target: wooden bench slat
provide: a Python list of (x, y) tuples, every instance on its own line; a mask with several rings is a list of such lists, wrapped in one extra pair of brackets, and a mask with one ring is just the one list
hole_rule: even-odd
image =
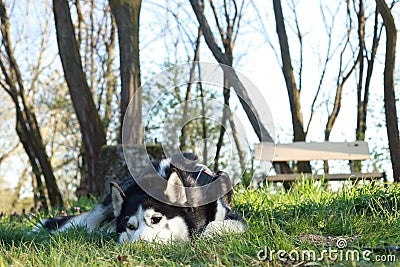
[(337, 159), (344, 160), (362, 160), (370, 158), (368, 143), (363, 141), (357, 141), (353, 142), (318, 142), (312, 143), (300, 142), (296, 142), (289, 144), (276, 144), (265, 142), (259, 144), (255, 144), (254, 148), (256, 160), (281, 161), (291, 161), (328, 160), (333, 160)]
[[(335, 180), (339, 181), (348, 180), (365, 179), (369, 180), (374, 179), (379, 179), (383, 178), (385, 181), (385, 177), (386, 178), (384, 173), (377, 172), (374, 172), (370, 173), (361, 173), (339, 174), (333, 174), (313, 175), (308, 173), (306, 174), (280, 174), (272, 176), (267, 176), (266, 179), (268, 181), (277, 182), (290, 181), (294, 181), (298, 179), (300, 177), (304, 175), (307, 179), (311, 179), (320, 180), (324, 177), (324, 180), (329, 181), (335, 181)], [(259, 178), (260, 181), (264, 180), (264, 178)]]

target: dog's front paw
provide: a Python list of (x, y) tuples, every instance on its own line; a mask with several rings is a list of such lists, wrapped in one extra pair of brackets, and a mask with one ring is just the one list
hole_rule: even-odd
[(236, 220), (225, 220), (221, 221), (213, 221), (208, 224), (202, 233), (202, 236), (207, 237), (212, 237), (216, 235), (220, 235), (226, 233), (235, 233), (233, 234), (241, 233), (245, 232), (247, 229), (247, 225), (240, 221)]

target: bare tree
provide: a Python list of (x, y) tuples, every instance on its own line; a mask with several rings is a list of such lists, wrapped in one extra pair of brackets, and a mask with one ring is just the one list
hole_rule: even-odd
[[(216, 41), (206, 18), (203, 13), (198, 0), (190, 0), (191, 5), (201, 28), (206, 42), (214, 57), (221, 66), (225, 74), (231, 82), (231, 85), (234, 89), (256, 135), (261, 142), (275, 142), (261, 121), (259, 115), (244, 86), (235, 72), (230, 68), (225, 68), (224, 65), (231, 67), (232, 66), (227, 56), (218, 45)], [(291, 170), (289, 166), (285, 163), (284, 164), (274, 163), (274, 166), (277, 172), (290, 172)]]
[(80, 126), (85, 152), (88, 169), (86, 176), (82, 178), (81, 184), (88, 186), (88, 192), (97, 195), (102, 192), (104, 185), (97, 182), (97, 166), (99, 154), (101, 147), (106, 144), (106, 139), (102, 123), (93, 100), (93, 98), (84, 74), (80, 55), (69, 8), (68, 2), (61, 0), (53, 0), (53, 7), (59, 52), (65, 76), (73, 104)]
[[(335, 123), (339, 115), (342, 105), (342, 97), (344, 86), (346, 82), (351, 76), (357, 65), (357, 60), (355, 61), (347, 72), (345, 72), (348, 65), (343, 62), (344, 61), (343, 57), (346, 50), (349, 44), (350, 34), (348, 34), (346, 38), (345, 44), (340, 54), (339, 62), (339, 66), (338, 73), (336, 81), (336, 91), (332, 109), (329, 113), (327, 122), (325, 127), (325, 131), (324, 140), (329, 141), (331, 133), (333, 129)], [(329, 170), (328, 162), (324, 160), (324, 170), (327, 174)]]
[(400, 182), (400, 143), (396, 105), (396, 101), (394, 79), (396, 44), (397, 33), (392, 13), (384, 0), (376, 0), (376, 2), (379, 12), (382, 16), (386, 34), (386, 51), (385, 58), (384, 81), (384, 94), (385, 112), (387, 132), (391, 159), (393, 171), (393, 177), (395, 182)]
[[(239, 6), (236, 0), (228, 1), (224, 1), (222, 7), (222, 15), (223, 19), (220, 19), (219, 14), (213, 0), (209, 0), (222, 45), (230, 66), (233, 66), (233, 50), (240, 26), (244, 4), (242, 1)], [(224, 105), (219, 136), (216, 146), (216, 150), (214, 162), (214, 169), (216, 172), (219, 168), (219, 160), (227, 125), (227, 120), (230, 112), (230, 92), (231, 84), (228, 75), (224, 74), (223, 89)], [(243, 151), (238, 151), (241, 166), (244, 166), (244, 162)], [(237, 149), (241, 149), (241, 144), (237, 144)], [(240, 141), (235, 139), (235, 143)], [(236, 130), (234, 126), (232, 130)], [(231, 123), (233, 123), (232, 119)]]
[[(294, 137), (294, 141), (305, 141), (306, 137), (305, 130), (304, 132), (303, 118), (300, 101), (300, 91), (297, 86), (294, 76), (288, 40), (286, 31), (282, 9), (281, 2), (280, 0), (274, 0), (273, 2), (276, 25), (276, 30), (278, 35), (281, 53), (282, 66), (282, 70), (285, 80), (288, 93), (292, 118), (293, 131)], [(297, 167), (299, 172), (310, 173), (311, 169), (309, 162), (298, 162)]]
[[(183, 151), (187, 148), (185, 143), (187, 136), (187, 124), (186, 126), (187, 121), (190, 103), (189, 101), (191, 96), (191, 89), (195, 79), (195, 69), (198, 62), (200, 58), (200, 43), (202, 34), (200, 26), (198, 29), (198, 33), (195, 45), (193, 60), (192, 65), (190, 69), (189, 75), (189, 79), (186, 90), (185, 99), (183, 105), (183, 121), (184, 125), (182, 126), (180, 140), (180, 150)], [(207, 153), (204, 155), (203, 153), (203, 158), (206, 162), (207, 157)]]
[[(379, 26), (378, 17), (379, 13), (376, 6), (374, 14), (374, 21), (372, 42), (370, 50), (366, 47), (365, 25), (367, 19), (365, 15), (364, 1), (360, 0), (357, 13), (358, 25), (359, 52), (358, 57), (358, 69), (357, 92), (357, 117), (356, 140), (365, 140), (367, 116), (367, 112), (369, 97), (370, 86), (376, 55), (383, 26)], [(361, 171), (361, 161), (354, 161), (354, 171)], [(365, 71), (365, 60), (367, 64), (367, 68)], [(353, 1), (354, 5), (356, 1)]]
[(113, 95), (115, 94), (116, 86), (116, 77), (115, 73), (113, 69), (113, 62), (115, 55), (115, 48), (116, 40), (115, 29), (116, 31), (115, 19), (110, 15), (110, 27), (109, 36), (105, 36), (105, 41), (106, 55), (107, 57), (104, 63), (105, 67), (105, 89), (103, 86), (99, 95), (100, 95), (98, 103), (98, 110), (102, 106), (101, 100), (105, 90), (104, 110), (103, 123), (104, 131), (108, 132), (109, 127), (112, 117), (113, 109), (112, 111)]
[[(51, 207), (63, 206), (63, 201), (53, 171), (52, 166), (45, 148), (42, 137), (36, 117), (30, 105), (25, 93), (25, 88), (20, 69), (14, 55), (14, 49), (11, 42), (11, 37), (9, 21), (5, 5), (2, 0), (0, 2), (1, 32), (3, 53), (0, 62), (1, 71), (3, 76), (1, 86), (10, 96), (15, 106), (16, 112), (16, 130), (20, 140), (29, 158), (36, 181), (38, 190), (40, 195), (40, 201), (46, 211), (47, 209), (47, 203), (45, 189), (46, 188)], [(45, 185), (43, 184), (42, 177), (44, 178)], [(41, 64), (40, 57), (38, 64)]]
[(200, 6), (198, 0), (190, 0), (191, 5), (201, 28), (206, 42), (213, 55), (218, 62), (218, 63), (222, 64), (223, 71), (227, 72), (229, 76), (232, 83), (232, 86), (239, 98), (241, 104), (248, 117), (251, 124), (254, 130), (260, 141), (273, 142), (272, 138), (265, 127), (261, 122), (260, 117), (251, 100), (244, 86), (235, 72), (230, 68), (224, 68), (223, 64), (231, 67), (228, 59), (216, 42), (213, 34), (207, 20), (204, 15)]
[[(350, 45), (350, 41), (351, 25), (350, 25), (345, 38), (343, 47), (341, 50), (339, 60), (339, 65), (338, 72), (336, 80), (336, 92), (332, 109), (328, 116), (328, 119), (325, 128), (325, 135), (324, 140), (329, 141), (330, 136), (331, 132), (339, 114), (341, 108), (341, 104), (343, 89), (346, 82), (350, 77), (353, 72), (357, 66), (358, 60), (354, 60), (353, 62), (350, 62), (350, 67), (349, 66), (349, 63), (344, 62), (344, 55), (346, 51)], [(348, 12), (348, 16), (350, 16), (349, 11)], [(348, 0), (348, 5), (350, 2)], [(351, 69), (346, 71), (349, 68)]]
[(207, 164), (208, 150), (208, 144), (207, 139), (208, 133), (207, 135), (206, 115), (206, 111), (205, 94), (201, 80), (201, 75), (200, 62), (198, 62), (199, 74), (199, 82), (197, 83), (197, 87), (200, 92), (201, 100), (201, 113), (203, 118), (202, 119), (202, 137), (204, 141), (203, 154), (204, 164)]
[(311, 123), (313, 119), (314, 115), (316, 111), (317, 100), (321, 92), (328, 68), (328, 65), (333, 58), (334, 52), (338, 49), (333, 47), (332, 42), (333, 44), (332, 35), (336, 17), (339, 11), (340, 4), (331, 18), (330, 22), (328, 22), (325, 13), (324, 9), (321, 2), (321, 13), (325, 27), (328, 40), (327, 41), (327, 46), (326, 55), (323, 60), (322, 69), (319, 79), (317, 90), (314, 96), (310, 109), (311, 113), (309, 119), (307, 123), (306, 132), (306, 136), (309, 132)]
[(78, 47), (82, 58), (82, 67), (88, 81), (88, 85), (93, 96), (93, 100), (95, 104), (103, 124), (104, 131), (107, 137), (107, 141), (111, 142), (119, 140), (118, 134), (113, 134), (119, 130), (109, 126), (119, 111), (115, 108), (117, 99), (116, 94), (116, 73), (114, 69), (116, 50), (116, 25), (115, 20), (107, 1), (83, 1), (78, 0), (73, 2), (76, 12), (76, 21), (74, 24), (76, 31)]
[(139, 90), (140, 86), (140, 72), (139, 49), (139, 23), (141, 4), (142, 0), (125, 1), (109, 0), (112, 12), (115, 18), (118, 30), (118, 35), (120, 55), (121, 90), (121, 116), (120, 121), (121, 125), (119, 141), (122, 142), (122, 126), (125, 114), (130, 101), (133, 100), (133, 114), (131, 114), (133, 121), (131, 126), (132, 128), (130, 139), (131, 144), (143, 144), (142, 107), (142, 96)]

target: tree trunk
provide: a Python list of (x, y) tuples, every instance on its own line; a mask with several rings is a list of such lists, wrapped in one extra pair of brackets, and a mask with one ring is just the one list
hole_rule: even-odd
[(239, 137), (233, 117), (233, 115), (231, 111), (229, 111), (228, 114), (228, 118), (232, 132), (232, 135), (235, 142), (236, 148), (238, 152), (239, 160), (239, 165), (240, 163), (242, 173), (245, 173), (246, 169), (246, 160), (244, 150)]
[[(378, 48), (380, 37), (380, 33), (378, 33), (378, 10), (376, 9), (374, 17), (374, 27), (370, 58), (364, 56), (363, 51), (360, 50), (359, 55), (360, 68), (359, 73), (359, 79), (357, 87), (357, 117), (356, 136), (356, 140), (360, 140), (364, 141), (365, 139), (367, 116), (367, 112), (369, 97), (369, 92), (370, 84), (372, 76), (376, 53)], [(359, 28), (363, 26), (363, 30), (359, 30), (359, 39), (360, 47), (365, 47), (365, 17), (364, 10), (363, 1), (360, 1), (360, 5), (358, 17), (359, 23)], [(362, 166), (361, 161), (357, 160), (354, 163), (354, 172), (360, 172)], [(364, 61), (366, 57), (367, 63), (367, 67), (365, 80), (364, 87), (362, 86), (364, 73), (362, 65)]]
[(105, 43), (106, 50), (107, 54), (107, 60), (105, 64), (107, 72), (105, 75), (106, 83), (106, 97), (104, 106), (104, 113), (103, 122), (104, 132), (107, 132), (110, 123), (112, 118), (112, 98), (115, 93), (116, 83), (116, 76), (113, 70), (113, 62), (115, 54), (115, 27), (116, 29), (115, 22), (113, 16), (111, 16), (111, 27), (110, 32), (109, 41)]
[[(35, 179), (35, 183), (36, 187), (34, 187), (34, 193), (36, 190), (35, 199), (35, 207), (40, 206), (42, 207), (44, 211), (48, 212), (48, 206), (46, 198), (45, 189), (42, 180), (42, 172), (40, 166), (37, 162), (37, 158), (34, 151), (31, 138), (28, 138), (29, 134), (28, 133), (28, 128), (27, 128), (23, 118), (24, 117), (22, 112), (18, 105), (16, 105), (16, 113), (17, 117), (16, 131), (23, 146), (27, 154), (31, 164), (33, 175), (33, 179)], [(57, 207), (57, 205), (53, 205), (50, 203), (53, 207)], [(59, 205), (62, 206), (63, 202)]]
[(358, 106), (357, 113), (357, 119), (356, 140), (365, 140), (365, 123), (366, 111), (363, 104), (364, 103), (363, 94), (362, 95), (363, 89), (364, 65), (364, 60), (365, 38), (365, 22), (364, 5), (363, 0), (359, 0), (359, 9), (357, 14), (358, 22), (358, 30), (359, 48), (358, 61), (359, 67), (357, 87), (357, 108)]
[(228, 118), (228, 113), (230, 113), (229, 101), (230, 97), (230, 84), (229, 79), (224, 73), (224, 86), (223, 91), (224, 101), (223, 114), (222, 114), (220, 130), (219, 136), (216, 147), (216, 152), (214, 162), (214, 170), (216, 173), (219, 169), (219, 163), (220, 155), (223, 144), (223, 140), (227, 125), (226, 123)]
[(329, 141), (330, 135), (332, 130), (340, 111), (341, 107), (341, 102), (343, 89), (344, 83), (340, 82), (338, 82), (336, 90), (334, 105), (331, 113), (329, 114), (325, 129), (325, 134), (324, 139), (325, 141)]
[[(281, 50), (282, 66), (282, 70), (285, 80), (288, 93), (292, 117), (293, 132), (294, 136), (294, 141), (305, 141), (306, 137), (303, 125), (303, 117), (301, 109), (300, 98), (300, 92), (297, 87), (293, 72), (293, 68), (291, 63), (291, 59), (289, 46), (284, 21), (282, 9), (280, 0), (274, 0), (273, 3), (274, 7), (274, 11), (276, 23), (276, 29), (278, 36)], [(298, 172), (311, 173), (311, 168), (309, 162), (298, 162), (297, 164)]]
[(384, 0), (376, 0), (379, 12), (382, 16), (386, 34), (386, 49), (384, 75), (384, 92), (385, 112), (387, 131), (391, 159), (393, 171), (393, 177), (395, 182), (400, 182), (400, 145), (398, 123), (396, 107), (396, 100), (394, 88), (394, 78), (396, 47), (396, 38), (397, 34), (393, 17), (390, 10)]
[[(340, 111), (341, 107), (341, 101), (343, 89), (343, 84), (339, 81), (338, 81), (336, 90), (335, 99), (332, 111), (328, 116), (328, 119), (325, 127), (324, 140), (324, 141), (328, 142), (329, 141), (332, 130)], [(328, 173), (329, 171), (329, 166), (328, 161), (324, 160), (324, 173)], [(340, 77), (337, 78), (340, 79)]]
[[(216, 153), (214, 161), (214, 171), (219, 171), (219, 160), (221, 151), (223, 144), (223, 139), (226, 131), (227, 121), (230, 111), (229, 101), (230, 99), (230, 86), (231, 88), (230, 80), (227, 74), (225, 72), (223, 78), (224, 79), (223, 86), (224, 86), (223, 90), (224, 102), (223, 115), (222, 113), (220, 132), (216, 147)], [(233, 52), (232, 31), (228, 30), (233, 27), (228, 26), (226, 37), (223, 38), (223, 41), (225, 53), (230, 65), (231, 67), (233, 63)]]
[[(206, 105), (204, 97), (205, 97), (203, 86), (201, 81), (198, 81), (197, 83), (197, 87), (200, 92), (201, 100), (202, 124), (201, 122), (202, 128), (202, 139), (204, 140), (203, 145), (203, 165), (204, 163), (207, 167), (208, 149), (207, 131), (206, 116), (206, 109), (205, 111)], [(201, 77), (200, 63), (198, 61), (199, 71), (199, 77)]]
[(59, 52), (65, 76), (68, 86), (74, 108), (79, 122), (84, 146), (88, 170), (87, 179), (88, 193), (98, 195), (103, 192), (104, 185), (97, 182), (97, 166), (99, 154), (101, 147), (106, 144), (106, 138), (100, 118), (94, 103), (93, 98), (86, 80), (82, 67), (82, 63), (76, 39), (68, 2), (63, 0), (53, 0), (53, 7)]
[(2, 57), (0, 65), (5, 83), (2, 83), (2, 86), (11, 97), (16, 107), (16, 130), (22, 144), (28, 156), (37, 181), (40, 197), (43, 206), (47, 211), (47, 203), (43, 185), (41, 180), (43, 175), (46, 184), (47, 194), (52, 207), (58, 207), (63, 205), (63, 201), (58, 187), (56, 181), (49, 158), (47, 154), (36, 118), (26, 98), (24, 85), (19, 67), (14, 56), (14, 51), (11, 42), (9, 20), (4, 3), (0, 1), (1, 32), (2, 36), (2, 46), (4, 47), (6, 60), (8, 64), (8, 68), (4, 62)]
[[(200, 44), (202, 33), (200, 28), (199, 26), (198, 31), (196, 43), (193, 60), (189, 75), (189, 80), (187, 86), (185, 98), (183, 114), (182, 119), (183, 117), (183, 123), (181, 131), (180, 142), (180, 149), (181, 151), (185, 151), (187, 147), (186, 148), (187, 128), (187, 120), (190, 102), (190, 98), (192, 85), (195, 79), (195, 68), (199, 60), (200, 54)], [(204, 158), (204, 163), (206, 160), (206, 158)]]
[(133, 114), (129, 114), (134, 121), (132, 123), (132, 129), (129, 140), (130, 144), (143, 144), (142, 107), (142, 96), (139, 90), (140, 86), (140, 72), (139, 49), (139, 23), (141, 4), (141, 0), (126, 1), (116, 0), (109, 0), (110, 7), (115, 18), (118, 30), (118, 35), (120, 55), (121, 91), (121, 109), (119, 143), (122, 143), (122, 129), (124, 117), (131, 99), (133, 102)]

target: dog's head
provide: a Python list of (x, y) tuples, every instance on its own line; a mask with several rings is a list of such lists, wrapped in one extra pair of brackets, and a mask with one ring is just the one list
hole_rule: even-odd
[[(190, 231), (189, 226), (190, 222), (186, 222), (185, 209), (181, 207), (172, 206), (156, 200), (141, 190), (129, 188), (131, 189), (124, 193), (116, 183), (111, 183), (112, 202), (114, 214), (116, 218), (116, 227), (119, 243), (134, 242), (140, 239), (150, 242), (154, 242), (166, 243), (170, 241), (176, 242), (188, 240)], [(182, 197), (178, 191), (173, 197), (176, 198)], [(139, 194), (132, 195), (133, 191)]]
[[(140, 239), (149, 242), (156, 242), (163, 243), (184, 241), (189, 240), (191, 229), (188, 222), (183, 208), (176, 207), (167, 205), (149, 197), (144, 199), (137, 207), (127, 207), (126, 209), (131, 210), (128, 215), (126, 211), (122, 212), (126, 214), (117, 217), (117, 227), (118, 241), (121, 243), (134, 243)], [(125, 201), (126, 197), (127, 196), (119, 195), (120, 199), (117, 201)], [(121, 193), (117, 189), (115, 193), (118, 194)]]
[[(159, 242), (163, 243), (172, 242), (177, 242), (189, 240), (192, 234), (200, 231), (211, 221), (215, 219), (218, 213), (224, 212), (224, 205), (217, 204), (223, 200), (215, 200), (205, 205), (193, 207), (181, 206), (176, 204), (184, 204), (193, 200), (193, 198), (200, 198), (204, 196), (200, 195), (193, 196), (188, 194), (187, 188), (206, 185), (226, 174), (221, 173), (217, 174), (213, 173), (203, 165), (193, 162), (198, 159), (192, 154), (185, 154), (185, 159), (190, 158), (189, 162), (177, 161), (173, 158), (169, 160), (164, 160), (155, 166), (158, 175), (162, 176), (165, 182), (160, 184), (154, 184), (154, 189), (164, 196), (165, 201), (161, 201), (150, 196), (145, 192), (136, 184), (133, 185), (124, 191), (115, 183), (111, 183), (111, 195), (114, 214), (116, 218), (116, 228), (119, 242), (135, 242), (140, 239), (150, 242)], [(150, 182), (159, 181), (159, 177), (155, 177), (154, 173), (146, 177)]]

